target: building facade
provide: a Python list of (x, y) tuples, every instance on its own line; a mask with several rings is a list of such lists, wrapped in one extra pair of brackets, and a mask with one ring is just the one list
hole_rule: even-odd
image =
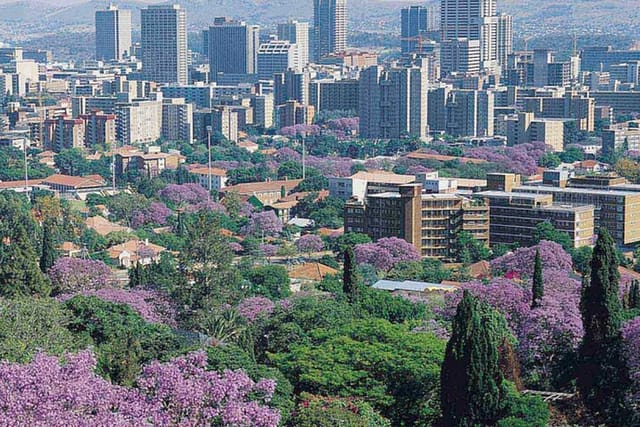
[(309, 22), (300, 22), (296, 20), (290, 20), (286, 23), (282, 24), (278, 24), (277, 31), (277, 36), (279, 40), (285, 40), (295, 45), (297, 53), (298, 61), (301, 67), (306, 66), (309, 62), (310, 45), (309, 44)]
[(145, 79), (161, 83), (175, 83), (184, 85), (188, 83), (187, 19), (185, 10), (178, 5), (163, 6), (159, 5), (153, 5), (141, 10), (141, 37), (143, 74)]
[(209, 61), (211, 81), (218, 81), (219, 73), (235, 75), (251, 75), (257, 73), (257, 54), (259, 46), (259, 26), (249, 25), (242, 21), (237, 21), (227, 17), (219, 17), (214, 19), (214, 24), (209, 29)]
[(193, 105), (185, 102), (183, 98), (172, 98), (170, 99), (163, 99), (162, 110), (162, 129), (161, 134), (162, 138), (172, 141), (193, 142), (194, 138), (193, 129)]
[(100, 10), (95, 13), (96, 60), (101, 61), (110, 61), (114, 60), (118, 61), (130, 56), (131, 46), (131, 11), (127, 10), (121, 10), (111, 4), (106, 10)]
[(314, 0), (314, 60), (318, 61), (325, 55), (332, 53), (338, 53), (346, 50), (346, 43), (347, 37), (346, 26), (347, 20), (346, 16), (347, 10), (347, 0)]

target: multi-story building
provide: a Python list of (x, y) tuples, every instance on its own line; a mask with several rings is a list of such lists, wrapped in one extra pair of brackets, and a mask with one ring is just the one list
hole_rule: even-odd
[(188, 84), (187, 18), (185, 10), (178, 5), (151, 5), (141, 11), (141, 37), (143, 74), (147, 80), (164, 83)]
[(44, 137), (43, 141), (45, 149), (57, 152), (70, 148), (85, 148), (85, 125), (83, 120), (79, 119), (73, 119), (69, 117), (57, 117), (59, 118), (45, 120), (44, 125)]
[(272, 127), (274, 123), (274, 99), (273, 94), (267, 94), (263, 95), (255, 95), (251, 100), (251, 106), (254, 112), (254, 125), (263, 127), (267, 129)]
[(360, 133), (362, 137), (388, 139), (408, 136), (426, 139), (428, 133), (427, 114), (427, 71), (423, 68), (411, 66), (386, 69), (380, 66), (374, 66), (363, 71), (360, 76), (359, 99)]
[(149, 99), (122, 100), (116, 104), (116, 133), (118, 141), (123, 145), (142, 144), (150, 144), (155, 142), (161, 137), (162, 123), (162, 98), (161, 93), (157, 93), (153, 98)]
[(513, 52), (513, 19), (511, 15), (502, 14), (498, 16), (497, 41), (497, 61), (504, 71), (506, 70), (508, 63), (508, 58)]
[(198, 167), (189, 169), (189, 173), (197, 176), (199, 184), (204, 188), (209, 189), (209, 182), (211, 182), (211, 190), (219, 191), (227, 186), (227, 171), (222, 169), (216, 168), (209, 168), (205, 166), (203, 167)]
[(619, 190), (612, 187), (604, 189), (600, 188), (583, 188), (540, 186), (529, 186), (515, 187), (514, 192), (540, 194), (552, 194), (554, 203), (568, 205), (593, 205), (595, 209), (595, 227), (606, 227), (620, 246), (631, 245), (640, 241), (640, 192)]
[(565, 120), (557, 119), (536, 119), (533, 113), (518, 113), (515, 117), (506, 119), (506, 133), (508, 145), (515, 145), (534, 142), (542, 142), (551, 147), (554, 152), (561, 152), (564, 148), (564, 132)]
[(355, 79), (345, 79), (341, 80), (329, 79), (313, 80), (309, 86), (309, 92), (310, 104), (314, 106), (317, 112), (326, 111), (352, 111), (357, 112), (359, 107), (359, 81)]
[(401, 9), (401, 50), (402, 54), (424, 54), (424, 47), (429, 37), (429, 32), (437, 31), (437, 26), (435, 16), (438, 12), (436, 7), (416, 6), (410, 6)]
[(115, 171), (116, 175), (121, 177), (128, 173), (133, 173), (150, 178), (158, 176), (165, 170), (176, 170), (186, 159), (179, 154), (173, 153), (162, 153), (159, 146), (147, 146), (144, 151), (121, 149), (115, 153)]
[(364, 233), (375, 239), (386, 237), (399, 237), (414, 245), (422, 256), (443, 259), (450, 259), (454, 257), (454, 243), (460, 231), (467, 231), (476, 239), (487, 245), (489, 244), (489, 209), (483, 202), (471, 200), (455, 194), (424, 194), (420, 183), (398, 185), (397, 190), (366, 195), (364, 201), (355, 199), (348, 201), (344, 206), (345, 232), (357, 232)]
[(286, 23), (282, 24), (278, 24), (277, 31), (277, 36), (279, 40), (287, 40), (296, 47), (298, 60), (300, 67), (306, 66), (309, 62), (309, 23), (305, 22), (300, 22), (296, 20), (290, 20)]
[(163, 99), (162, 110), (162, 129), (161, 134), (162, 138), (172, 141), (193, 142), (193, 105), (185, 102), (184, 98), (172, 98), (170, 99)]
[(610, 46), (596, 46), (584, 48), (581, 53), (581, 66), (583, 71), (608, 71), (612, 65), (617, 64), (636, 61), (640, 61), (640, 50), (615, 50)]
[(330, 196), (346, 201), (354, 198), (360, 200), (364, 200), (366, 194), (370, 194), (390, 191), (397, 188), (399, 185), (411, 183), (416, 181), (416, 177), (412, 175), (401, 175), (384, 171), (367, 172), (361, 171), (349, 177), (329, 177), (329, 192)]
[(228, 106), (217, 106), (213, 108), (212, 115), (212, 128), (213, 132), (218, 132), (224, 136), (228, 140), (234, 142), (238, 142), (238, 113)]
[(485, 137), (494, 135), (494, 95), (492, 91), (480, 90), (460, 90), (456, 89), (449, 92), (446, 104), (446, 115), (447, 119), (446, 128), (447, 133), (454, 136), (464, 136)]
[(85, 146), (91, 148), (98, 146), (111, 149), (116, 146), (117, 141), (116, 136), (116, 114), (108, 114), (101, 111), (93, 111), (88, 114), (81, 115), (77, 118), (83, 120), (85, 129)]
[(640, 150), (640, 128), (637, 124), (633, 127), (630, 127), (628, 122), (623, 124), (612, 126), (602, 131), (602, 153), (608, 156), (613, 154), (622, 150)]
[(481, 69), (496, 69), (498, 64), (498, 34), (500, 18), (497, 14), (496, 7), (496, 0), (441, 0), (441, 38), (443, 42), (462, 38), (479, 42)]
[(276, 105), (281, 105), (288, 101), (293, 100), (303, 104), (309, 104), (309, 86), (311, 75), (308, 71), (304, 71), (286, 70), (285, 72), (277, 73), (272, 77), (274, 80), (274, 101)]
[(297, 47), (286, 40), (272, 40), (268, 42), (261, 44), (258, 50), (257, 59), (258, 66), (257, 71), (259, 79), (269, 80), (273, 79), (276, 73), (283, 73), (289, 70), (299, 70), (301, 67), (298, 58)]
[(214, 97), (214, 90), (215, 86), (211, 85), (167, 85), (160, 88), (164, 98), (183, 98), (187, 103), (194, 104), (196, 108), (212, 108), (212, 100)]
[(490, 208), (490, 239), (491, 245), (502, 244), (518, 244), (523, 247), (530, 246), (536, 243), (534, 239), (536, 227), (540, 224), (546, 222), (550, 223), (559, 231), (567, 234), (571, 239), (574, 248), (592, 245), (594, 234), (594, 205), (570, 205), (554, 204), (552, 195), (496, 191), (478, 192), (478, 196), (485, 199)]
[(319, 61), (324, 55), (341, 52), (346, 49), (346, 41), (347, 37), (346, 26), (347, 21), (346, 16), (346, 8), (347, 0), (314, 0), (314, 60)]
[(472, 74), (480, 72), (481, 66), (481, 52), (480, 41), (466, 38), (457, 38), (442, 41), (440, 53), (441, 74), (445, 76), (455, 72)]
[(571, 92), (567, 92), (562, 96), (549, 96), (519, 97), (518, 102), (522, 103), (523, 111), (535, 113), (535, 117), (541, 118), (558, 119), (573, 119), (577, 128), (584, 131), (591, 132), (595, 129), (595, 108), (596, 102), (594, 98), (587, 96)]
[(297, 101), (291, 100), (277, 107), (278, 126), (281, 128), (288, 127), (300, 124), (312, 124), (315, 116), (315, 108), (311, 105), (306, 105), (298, 103)]
[(227, 17), (219, 17), (214, 19), (214, 24), (209, 29), (209, 60), (211, 81), (219, 81), (219, 73), (235, 75), (251, 75), (257, 73), (257, 53), (259, 45), (259, 26), (249, 25), (242, 21), (237, 21)]
[(95, 26), (96, 60), (101, 61), (121, 60), (130, 56), (131, 44), (131, 10), (121, 10), (111, 4), (106, 10), (100, 10), (95, 12)]

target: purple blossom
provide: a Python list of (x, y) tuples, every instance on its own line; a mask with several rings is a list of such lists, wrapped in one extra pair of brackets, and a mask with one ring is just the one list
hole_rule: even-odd
[(622, 329), (622, 333), (629, 371), (630, 377), (633, 382), (631, 396), (636, 406), (640, 400), (640, 317), (636, 317), (625, 324)]
[(533, 142), (531, 143), (519, 144), (512, 147), (497, 147), (487, 146), (470, 148), (465, 151), (465, 156), (480, 159), (499, 164), (504, 169), (510, 172), (526, 175), (532, 175), (537, 173), (539, 159), (547, 152), (547, 147), (541, 142)]
[(89, 290), (71, 294), (65, 294), (58, 297), (58, 301), (65, 301), (77, 295), (90, 296), (94, 296), (105, 301), (121, 304), (126, 304), (139, 314), (142, 318), (151, 323), (162, 323), (174, 327), (176, 326), (176, 314), (175, 309), (166, 294), (158, 291), (142, 289), (127, 289), (108, 287), (96, 290)]
[(208, 191), (199, 184), (191, 183), (184, 184), (170, 184), (158, 193), (160, 197), (168, 201), (178, 204), (186, 203), (187, 204), (196, 204), (207, 200), (208, 196)]
[(557, 243), (548, 241), (542, 241), (537, 245), (526, 248), (520, 248), (510, 253), (504, 255), (491, 261), (491, 267), (493, 272), (497, 274), (514, 275), (520, 277), (532, 277), (536, 250), (540, 253), (543, 269), (548, 269), (572, 271), (572, 260), (570, 255)]
[(284, 162), (289, 161), (301, 162), (302, 157), (301, 154), (291, 148), (287, 147), (283, 147), (276, 151), (274, 158), (280, 163)]
[(320, 132), (320, 127), (316, 125), (299, 124), (294, 126), (284, 127), (279, 130), (280, 135), (286, 136), (292, 138), (299, 136), (309, 136), (318, 135)]
[(344, 157), (339, 157), (333, 156), (325, 157), (307, 156), (307, 165), (320, 171), (324, 176), (331, 177), (346, 177), (351, 175), (351, 170), (354, 163), (352, 159)]
[(54, 287), (61, 292), (74, 292), (99, 289), (106, 286), (112, 278), (112, 271), (106, 264), (101, 261), (86, 259), (63, 257), (58, 259), (48, 272), (49, 277)]
[(251, 297), (240, 302), (236, 308), (239, 314), (245, 318), (250, 322), (253, 322), (260, 318), (269, 316), (273, 312), (275, 305), (272, 301), (264, 297)]
[(226, 214), (227, 211), (224, 205), (210, 200), (207, 200), (196, 204), (187, 206), (186, 211), (191, 213), (206, 210), (212, 212), (216, 212)]
[(167, 218), (172, 215), (172, 211), (162, 202), (153, 202), (148, 207), (134, 211), (131, 222), (132, 228), (138, 228), (148, 224), (161, 225), (165, 225), (167, 222)]
[(324, 242), (319, 236), (311, 234), (307, 234), (299, 238), (295, 243), (297, 248), (299, 252), (308, 253), (321, 252), (324, 248)]
[(230, 241), (229, 246), (233, 252), (238, 253), (243, 251), (243, 248), (241, 244), (237, 242), (231, 242)]
[(282, 223), (273, 211), (265, 211), (251, 214), (251, 215), (247, 224), (241, 231), (246, 235), (251, 234), (255, 235), (276, 236), (282, 231)]
[(259, 249), (263, 256), (268, 257), (272, 257), (276, 255), (278, 251), (278, 246), (272, 244), (266, 243), (264, 243), (259, 245)]
[(374, 243), (369, 243), (356, 245), (354, 250), (358, 263), (369, 264), (382, 271), (388, 271), (396, 264), (402, 261), (413, 261), (420, 260), (420, 255), (415, 247), (403, 239), (394, 237), (383, 238)]
[(136, 382), (139, 388), (128, 388), (111, 384), (94, 373), (96, 362), (95, 356), (89, 351), (83, 351), (77, 354), (66, 354), (64, 364), (56, 357), (38, 354), (31, 363), (25, 365), (0, 362), (0, 397), (0, 425), (29, 425), (58, 427), (75, 426), (128, 426), (155, 425), (159, 426), (202, 425), (276, 427), (280, 420), (280, 413), (267, 405), (275, 389), (275, 382), (269, 378), (254, 382), (242, 370), (218, 372), (206, 370), (206, 353), (202, 351), (189, 354), (166, 363), (154, 362), (144, 368)]

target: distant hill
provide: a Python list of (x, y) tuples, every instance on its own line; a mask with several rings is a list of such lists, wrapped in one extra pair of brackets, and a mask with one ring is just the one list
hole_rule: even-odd
[[(582, 28), (586, 31), (638, 32), (636, 23), (640, 21), (640, 10), (637, 6), (638, 1), (616, 0), (498, 0), (499, 9), (514, 15), (517, 25), (523, 29), (548, 28), (568, 29), (573, 27)], [(250, 22), (268, 24), (284, 20), (289, 17), (310, 18), (312, 11), (312, 0), (178, 0), (187, 10), (190, 27), (204, 26), (212, 21), (215, 16), (227, 15), (241, 18)], [(92, 25), (95, 10), (105, 8), (109, 0), (0, 0), (0, 23), (6, 33), (8, 21), (26, 24), (37, 30), (49, 29), (53, 26), (62, 27)], [(385, 31), (397, 28), (398, 10), (402, 5), (427, 3), (419, 0), (349, 0), (349, 14), (355, 28)], [(165, 4), (172, 0), (113, 0), (121, 7), (136, 10), (154, 3)], [(139, 13), (134, 13), (135, 20), (139, 20)]]

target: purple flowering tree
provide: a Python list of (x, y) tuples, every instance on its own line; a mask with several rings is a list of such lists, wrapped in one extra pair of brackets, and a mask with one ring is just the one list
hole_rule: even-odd
[(384, 271), (388, 271), (396, 264), (402, 261), (416, 261), (421, 259), (420, 254), (414, 246), (402, 239), (394, 237), (383, 238), (374, 243), (359, 244), (355, 246), (354, 251), (358, 263), (373, 265), (377, 270)]
[(227, 211), (224, 205), (210, 200), (205, 200), (205, 201), (198, 203), (194, 205), (190, 205), (186, 207), (186, 211), (191, 213), (206, 210), (204, 211), (216, 212), (226, 214)]
[(184, 184), (170, 184), (159, 192), (159, 196), (163, 199), (176, 204), (195, 204), (207, 200), (208, 196), (208, 191), (199, 184), (191, 183)]
[(324, 242), (319, 236), (311, 234), (306, 235), (302, 236), (296, 241), (295, 245), (299, 252), (306, 253), (313, 253), (322, 251), (324, 248)]
[(167, 219), (172, 215), (172, 211), (162, 202), (153, 202), (148, 207), (134, 211), (131, 221), (131, 228), (138, 228), (149, 224), (158, 225), (166, 225)]
[(275, 303), (269, 299), (264, 297), (249, 297), (240, 302), (236, 308), (239, 314), (250, 322), (253, 322), (261, 318), (269, 317), (275, 308)]
[(265, 211), (263, 212), (253, 213), (249, 218), (247, 225), (242, 229), (242, 233), (246, 235), (252, 234), (258, 236), (264, 235), (265, 236), (277, 236), (283, 229), (282, 223), (273, 211)]
[(69, 354), (64, 357), (65, 363), (56, 357), (38, 354), (31, 363), (25, 365), (0, 362), (0, 397), (0, 425), (24, 425), (59, 427), (76, 426), (127, 426), (156, 425), (160, 426), (179, 425), (202, 425), (276, 427), (280, 420), (280, 412), (268, 406), (276, 386), (275, 381), (266, 378), (254, 383), (242, 370), (220, 372), (206, 370), (206, 352), (200, 351), (164, 363), (154, 362), (146, 366), (136, 382), (139, 388), (129, 388), (113, 385), (94, 373), (96, 362), (95, 356), (89, 350), (75, 354)]
[(271, 244), (267, 243), (264, 243), (259, 245), (259, 250), (262, 254), (264, 256), (268, 258), (275, 256), (277, 254), (279, 247), (276, 245)]
[(531, 143), (519, 144), (512, 147), (493, 147), (487, 146), (470, 148), (465, 151), (465, 156), (480, 159), (499, 164), (504, 170), (525, 175), (532, 175), (537, 172), (538, 164), (540, 159), (548, 149), (543, 142), (533, 142)]
[(63, 257), (58, 259), (48, 272), (49, 277), (53, 285), (57, 292), (75, 292), (99, 289), (107, 286), (112, 278), (112, 271), (106, 264), (101, 261), (86, 259)]
[(292, 138), (299, 136), (311, 136), (320, 134), (320, 127), (316, 125), (297, 124), (293, 126), (281, 128), (279, 132), (281, 135)]
[(513, 275), (519, 277), (531, 277), (533, 274), (534, 263), (536, 250), (538, 250), (542, 261), (543, 269), (550, 269), (557, 270), (572, 271), (572, 260), (570, 255), (557, 243), (548, 241), (542, 241), (537, 245), (526, 248), (520, 248), (510, 253), (506, 254), (491, 261), (491, 267), (494, 274)]
[(83, 291), (77, 293), (60, 295), (57, 299), (60, 301), (65, 301), (77, 295), (90, 296), (94, 296), (105, 301), (121, 304), (126, 304), (139, 314), (142, 318), (151, 323), (162, 323), (174, 327), (177, 325), (175, 308), (166, 294), (155, 290), (139, 289), (126, 289), (110, 287), (100, 289)]
[(629, 372), (632, 382), (631, 399), (636, 408), (640, 402), (640, 317), (636, 317), (625, 324), (622, 329), (622, 333)]
[(234, 253), (239, 253), (243, 251), (243, 248), (241, 244), (237, 242), (231, 242), (230, 241), (229, 246)]

